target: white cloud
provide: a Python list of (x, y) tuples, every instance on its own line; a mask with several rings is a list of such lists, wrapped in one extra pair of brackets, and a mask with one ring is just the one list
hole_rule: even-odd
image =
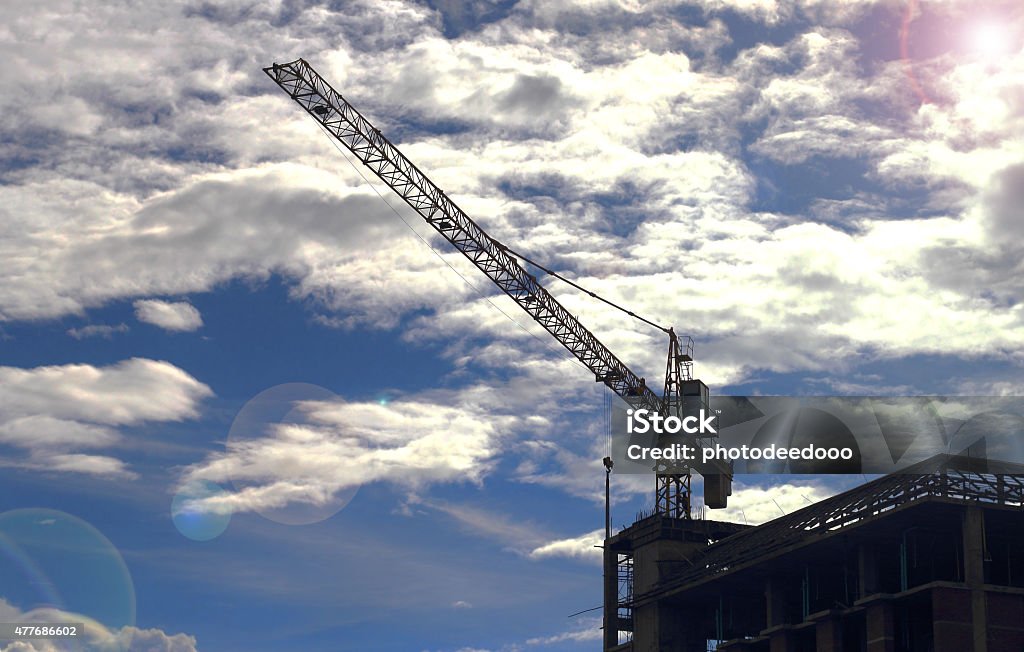
[[(505, 241), (568, 269), (611, 298), (700, 334), (713, 383), (740, 381), (758, 370), (825, 370), (839, 362), (918, 353), (994, 354), (1020, 345), (1013, 333), (1019, 314), (975, 301), (973, 288), (942, 296), (917, 275), (920, 253), (960, 234), (971, 219), (951, 205), (946, 221), (918, 220), (888, 225), (885, 204), (871, 206), (852, 234), (838, 228), (802, 226), (796, 217), (757, 213), (748, 208), (756, 183), (742, 156), (742, 128), (761, 130), (749, 150), (786, 165), (799, 165), (810, 155), (856, 157), (893, 185), (955, 177), (982, 188), (994, 171), (1022, 157), (1014, 129), (1020, 120), (1011, 87), (1019, 57), (982, 72), (976, 64), (950, 63), (946, 91), (956, 103), (913, 110), (891, 99), (906, 91), (905, 73), (894, 63), (869, 72), (857, 66), (860, 43), (850, 27), (815, 26), (782, 46), (755, 45), (731, 62), (694, 65), (700, 50), (663, 48), (662, 35), (682, 27), (664, 14), (665, 4), (599, 2), (601, 10), (632, 16), (615, 42), (627, 44), (617, 57), (596, 57), (593, 43), (608, 41), (598, 23), (560, 23), (566, 15), (586, 20), (577, 2), (518, 7), (502, 26), (451, 42), (438, 37), (430, 10), (396, 3), (353, 6), (350, 25), (326, 9), (299, 13), (282, 29), (322, 42), (315, 24), (338, 24), (350, 46), (324, 49), (324, 72), (390, 131), (420, 120), (442, 119), (475, 125), (472, 131), (433, 137), (413, 129), (402, 148)], [(506, 333), (482, 314), (492, 308), (464, 305), (471, 293), (424, 248), (391, 236), (405, 230), (377, 200), (334, 176), (346, 166), (284, 97), (231, 93), (259, 73), (219, 59), (216, 42), (243, 40), (254, 58), (277, 39), (226, 9), (201, 23), (207, 34), (195, 57), (212, 62), (179, 75), (170, 60), (149, 63), (159, 82), (136, 83), (133, 76), (104, 102), (83, 89), (75, 97), (130, 142), (153, 141), (151, 123), (133, 123), (114, 100), (144, 102), (157, 113), (183, 97), (214, 93), (221, 99), (217, 117), (190, 99), (156, 128), (182, 143), (207, 134), (227, 163), (217, 168), (161, 158), (165, 194), (146, 193), (97, 177), (72, 181), (38, 173), (2, 190), (13, 223), (34, 215), (35, 245), (12, 240), (0, 311), (9, 320), (81, 312), (117, 298), (206, 291), (231, 278), (279, 273), (294, 281), (294, 296), (314, 296), (328, 312), (324, 324), (394, 326), (402, 316), (425, 308), (469, 335)], [(624, 358), (657, 368), (654, 339), (626, 332), (615, 314), (588, 307), (589, 322)], [(710, 12), (732, 9), (773, 22), (788, 15), (775, 1), (703, 3)], [(826, 10), (859, 11), (871, 3), (805, 3), (800, 8), (813, 17)], [(639, 208), (622, 219), (594, 197), (620, 195)], [(945, 350), (949, 329), (967, 327), (971, 335), (960, 339), (956, 351)], [(96, 154), (125, 156), (116, 142), (95, 142)], [(693, 147), (666, 147), (666, 134), (693, 138)], [(931, 316), (927, 321), (894, 318), (896, 307)], [(891, 112), (887, 121), (863, 109), (866, 103)], [(426, 65), (434, 71), (429, 82), (415, 73)], [(798, 268), (804, 259), (816, 259), (812, 272)], [(913, 321), (928, 328), (915, 334), (905, 326)], [(586, 307), (586, 301), (565, 298), (571, 308)], [(105, 82), (86, 76), (82, 89)], [(898, 227), (900, 248), (887, 247)], [(430, 27), (402, 33), (398, 25)], [(487, 287), (474, 270), (466, 276)], [(977, 324), (1003, 323), (1002, 331)]]
[(127, 333), (129, 329), (126, 324), (121, 323), (117, 325), (88, 325), (81, 327), (68, 329), (67, 334), (76, 339), (80, 340), (92, 337), (100, 337), (106, 339), (111, 339), (115, 333)]
[(554, 540), (537, 547), (530, 552), (529, 556), (534, 559), (541, 559), (557, 557), (563, 557), (597, 562), (601, 561), (603, 553), (601, 549), (597, 547), (604, 543), (604, 530), (596, 530), (576, 537)]
[(601, 640), (602, 634), (599, 620), (593, 619), (588, 619), (571, 630), (554, 635), (530, 638), (525, 641), (526, 646), (531, 647), (541, 647), (563, 643), (592, 643)]
[[(170, 635), (157, 628), (144, 629), (128, 626), (112, 630), (83, 615), (52, 608), (39, 608), (23, 611), (0, 597), (0, 621), (7, 623), (26, 623), (41, 624), (82, 623), (83, 627), (76, 639), (76, 650), (79, 645), (90, 652), (197, 652), (195, 637), (181, 633)], [(58, 640), (32, 639), (11, 642), (0, 648), (0, 652), (59, 652), (66, 649)]]
[(590, 644), (591, 649), (594, 643), (601, 640), (601, 619), (592, 617), (575, 618), (575, 623), (572, 628), (556, 634), (532, 637), (518, 642), (506, 644), (498, 648), (461, 647), (453, 652), (520, 652), (525, 649), (532, 648), (546, 648), (553, 645), (559, 645), (559, 649), (566, 649), (565, 645), (571, 645), (574, 650), (579, 645)]
[(737, 478), (736, 483), (727, 508), (708, 512), (707, 517), (717, 520), (756, 525), (769, 521), (802, 508), (839, 493), (856, 485), (861, 478), (835, 477), (827, 480), (819, 479), (804, 482), (796, 481), (770, 486), (749, 485), (745, 487), (742, 478)]
[(5, 464), (46, 471), (70, 471), (109, 477), (134, 477), (124, 462), (108, 455), (97, 454), (96, 450), (116, 447), (123, 439), (117, 427), (138, 425), (147, 422), (178, 421), (198, 416), (199, 402), (213, 394), (209, 388), (182, 370), (166, 362), (134, 358), (116, 364), (102, 367), (82, 364), (30, 368), (0, 367), (0, 443), (18, 451), (19, 455)]
[[(313, 296), (329, 309), (343, 311), (354, 320), (389, 326), (407, 311), (457, 300), (468, 291), (454, 274), (435, 274), (439, 260), (423, 245), (410, 245), (411, 234), (373, 192), (338, 185), (336, 176), (302, 166), (287, 164), (233, 173), (199, 176), (177, 190), (141, 203), (125, 196), (113, 197), (95, 185), (50, 182), (0, 188), (7, 205), (18, 204), (17, 212), (36, 216), (36, 233), (31, 244), (5, 239), (0, 249), (8, 256), (0, 272), (6, 279), (0, 290), (0, 320), (49, 318), (79, 312), (111, 300), (140, 295), (181, 294), (211, 290), (216, 284), (238, 277), (261, 279), (275, 272), (296, 281), (295, 296)], [(179, 329), (198, 327), (202, 320), (187, 304), (170, 308), (141, 300), (137, 306), (139, 318)], [(94, 234), (97, 222), (106, 224), (99, 235)], [(375, 255), (366, 256), (366, 246), (375, 247)]]
[(292, 413), (297, 422), (281, 425), (256, 438), (231, 440), (223, 453), (216, 453), (187, 469), (182, 483), (200, 480), (235, 483), (239, 490), (196, 501), (196, 507), (219, 511), (243, 511), (282, 508), (294, 503), (323, 505), (341, 491), (376, 481), (389, 481), (404, 487), (416, 488), (435, 483), (469, 482), (478, 484), (489, 471), (515, 417), (489, 414), (479, 407), (466, 405), (453, 407), (423, 399), (395, 399), (385, 406), (374, 402), (308, 402), (297, 404)]
[[(603, 422), (591, 422), (589, 431), (583, 429), (578, 421), (575, 427), (580, 429), (584, 442), (567, 442), (565, 438), (555, 437), (523, 442), (517, 450), (520, 454), (520, 463), (514, 473), (514, 478), (520, 482), (548, 487), (588, 501), (597, 506), (603, 506), (605, 470), (601, 461), (610, 448), (610, 435)], [(621, 514), (617, 514), (614, 504), (627, 502), (638, 497), (648, 497), (652, 486), (650, 475), (617, 474), (611, 479), (613, 490), (613, 520), (617, 525), (622, 523)]]
[(516, 521), (505, 515), (486, 508), (437, 500), (414, 497), (409, 500), (415, 505), (441, 513), (455, 521), (462, 529), (477, 536), (495, 541), (501, 545), (502, 549), (515, 554), (526, 556), (530, 550), (542, 543), (547, 537), (542, 526), (535, 523)]
[(499, 543), (504, 551), (535, 561), (554, 559), (573, 559), (591, 563), (600, 563), (602, 552), (599, 547), (603, 542), (603, 530), (597, 530), (573, 537), (554, 537), (542, 524), (526, 521), (518, 521), (492, 509), (425, 498), (410, 497), (409, 504), (445, 515), (454, 521), (463, 530), (473, 535)]
[(0, 367), (0, 412), (7, 418), (42, 415), (114, 426), (133, 425), (146, 421), (175, 421), (198, 416), (198, 401), (213, 394), (209, 388), (179, 368), (167, 362), (138, 358), (134, 358), (111, 365), (99, 367), (85, 364), (71, 364), (30, 368)]
[[(599, 397), (591, 381), (580, 373), (579, 366), (567, 360), (553, 364), (544, 360), (536, 349), (546, 352), (548, 348), (526, 335), (529, 345), (495, 344), (500, 354), (485, 349), (475, 362), (507, 370), (511, 363), (513, 372), (509, 378), (396, 396), (385, 405), (376, 402), (343, 400), (297, 402), (291, 410), (290, 423), (273, 425), (254, 436), (229, 440), (224, 451), (212, 454), (187, 468), (181, 480), (182, 485), (194, 480), (230, 481), (240, 490), (203, 501), (208, 509), (234, 511), (277, 509), (291, 504), (326, 505), (336, 495), (365, 483), (386, 482), (400, 487), (455, 483), (483, 484), (503, 456), (530, 454), (523, 441), (560, 440), (567, 450), (581, 441), (591, 443), (590, 433), (582, 431), (570, 442), (562, 434), (579, 425), (578, 418), (590, 410), (589, 404), (572, 405), (581, 393)], [(527, 551), (544, 541), (531, 541)], [(536, 387), (549, 388), (540, 395)], [(457, 370), (453, 375), (456, 380), (463, 372)]]
[(87, 474), (111, 478), (123, 477), (133, 479), (138, 475), (129, 470), (125, 462), (116, 458), (105, 456), (81, 454), (50, 454), (44, 456), (40, 462), (33, 462), (22, 466), (43, 471), (72, 472)]
[(120, 438), (116, 430), (102, 425), (78, 422), (73, 420), (56, 418), (47, 414), (35, 414), (28, 416), (11, 418), (0, 423), (0, 442), (27, 448), (69, 445), (77, 448), (106, 447), (116, 443)]
[(133, 303), (136, 317), (139, 321), (155, 325), (166, 330), (188, 332), (197, 330), (202, 327), (203, 323), (200, 313), (195, 307), (186, 302), (167, 302), (159, 300), (138, 300)]

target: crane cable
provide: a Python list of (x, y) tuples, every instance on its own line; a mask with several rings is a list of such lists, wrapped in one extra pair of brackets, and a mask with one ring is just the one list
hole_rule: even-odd
[[(349, 156), (318, 120), (317, 125), (330, 141), (362, 179), (411, 231), (447, 266), (492, 306), (517, 325), (551, 350), (558, 351), (561, 356), (565, 353), (554, 348), (520, 323), (500, 307), (493, 303), (487, 295), (461, 273), (416, 230), (368, 179), (349, 157)], [(671, 333), (669, 329), (643, 317), (585, 288), (571, 280), (517, 252), (493, 238), (490, 239), (497, 247), (577, 289), (602, 302), (618, 310), (667, 334)], [(567, 358), (586, 368), (575, 356), (564, 356)]]
[(363, 173), (361, 169), (352, 161), (345, 150), (337, 143), (335, 138), (317, 120), (317, 125), (333, 145), (343, 156), (348, 163), (364, 182), (391, 210), (427, 248), (484, 300), (513, 323), (559, 357), (569, 360), (589, 372), (591, 370), (569, 352), (558, 349), (516, 320), (498, 305), (492, 301), (490, 297), (457, 269), (418, 232)]
[(594, 298), (599, 300), (634, 318), (660, 330), (668, 334), (670, 329), (666, 328), (635, 313), (583, 287), (569, 279), (538, 263), (502, 244), (493, 239), (493, 241), (498, 246), (514, 256), (520, 258), (529, 264), (562, 281)]

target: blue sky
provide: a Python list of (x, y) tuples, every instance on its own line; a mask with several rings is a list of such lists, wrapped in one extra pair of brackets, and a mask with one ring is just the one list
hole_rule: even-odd
[[(696, 374), (720, 394), (1021, 394), (1024, 152), (1024, 12), (1017, 2), (958, 0), (604, 0), (101, 3), (42, 1), (1, 10), (0, 51), (6, 63), (0, 117), (0, 618), (88, 622), (89, 650), (376, 650), (448, 652), (593, 650), (600, 644), (596, 612), (567, 617), (599, 604), (607, 395), (591, 376), (378, 183), (385, 204), (309, 119), (260, 70), (273, 61), (308, 60), (493, 236), (610, 298), (696, 339)], [(553, 281), (548, 288), (636, 372), (659, 384), (664, 367), (664, 337)], [(861, 478), (739, 478), (726, 520), (762, 521), (853, 485)], [(650, 478), (614, 476), (614, 523), (623, 527), (652, 502)], [(62, 649), (38, 642), (8, 644), (2, 652)], [(174, 499), (202, 513), (171, 518)]]

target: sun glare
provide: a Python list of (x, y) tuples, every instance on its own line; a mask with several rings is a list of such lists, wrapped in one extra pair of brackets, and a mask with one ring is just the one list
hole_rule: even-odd
[(980, 55), (991, 57), (1009, 54), (1012, 49), (1012, 37), (1008, 27), (993, 20), (982, 22), (976, 22), (969, 27), (968, 40), (970, 50)]

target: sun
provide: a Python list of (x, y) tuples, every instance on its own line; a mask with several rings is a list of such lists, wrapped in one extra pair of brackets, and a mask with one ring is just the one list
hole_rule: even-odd
[(1007, 25), (992, 19), (975, 21), (969, 24), (966, 35), (967, 45), (970, 51), (978, 55), (991, 58), (1009, 54), (1013, 51), (1013, 34)]

